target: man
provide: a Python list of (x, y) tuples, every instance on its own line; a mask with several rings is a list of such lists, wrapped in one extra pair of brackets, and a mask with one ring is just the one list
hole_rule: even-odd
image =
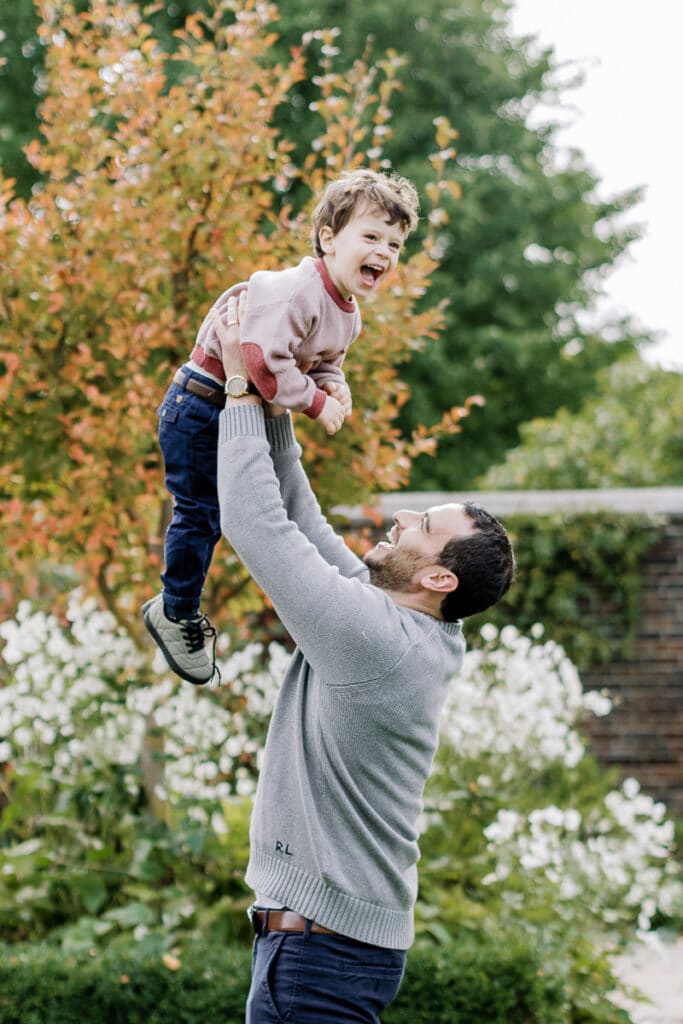
[(424, 787), (437, 748), (439, 721), (449, 678), (458, 670), (465, 650), (460, 618), (490, 606), (506, 592), (515, 570), (512, 549), (502, 525), (477, 506), (452, 504), (433, 507), (424, 513), (397, 511), (387, 540), (376, 545), (361, 562), (325, 521), (303, 470), (289, 415), (262, 408), (261, 397), (249, 393), (240, 352), (237, 302), (232, 298), (227, 310), (228, 328), (222, 354), (229, 390), (219, 426), (218, 483), (222, 529), (249, 572), (270, 599), (296, 646), (272, 715), (252, 817), (247, 881), (257, 894), (251, 914), (256, 934), (252, 982), (247, 1008), (247, 1024), (378, 1021), (378, 1015), (397, 994), (413, 933), (413, 911), (417, 888), (417, 825)]

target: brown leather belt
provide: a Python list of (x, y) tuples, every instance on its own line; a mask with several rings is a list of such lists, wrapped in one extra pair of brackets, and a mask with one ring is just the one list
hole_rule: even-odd
[(184, 373), (179, 369), (173, 378), (173, 382), (191, 393), (203, 398), (219, 408), (224, 408), (225, 404), (225, 397), (224, 393), (221, 389), (212, 387), (204, 384)]
[[(304, 932), (306, 928), (307, 919), (295, 912), (288, 910), (258, 910), (254, 909), (249, 914), (256, 933), (260, 934), (265, 931)], [(310, 933), (337, 934), (332, 930), (326, 928), (314, 922), (310, 922)]]

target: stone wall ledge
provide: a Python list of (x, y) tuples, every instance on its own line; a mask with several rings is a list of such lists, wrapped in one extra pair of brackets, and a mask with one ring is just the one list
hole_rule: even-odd
[(678, 518), (683, 516), (683, 487), (655, 487), (651, 488), (615, 488), (611, 489), (483, 491), (453, 492), (397, 492), (379, 495), (365, 507), (353, 506), (337, 506), (334, 511), (348, 519), (352, 526), (376, 523), (368, 509), (376, 510), (384, 520), (390, 521), (392, 513), (401, 508), (422, 511), (434, 505), (452, 502), (474, 501), (498, 517), (517, 514), (531, 515), (536, 514), (542, 515), (564, 512), (576, 513), (603, 510), (625, 514), (647, 514)]

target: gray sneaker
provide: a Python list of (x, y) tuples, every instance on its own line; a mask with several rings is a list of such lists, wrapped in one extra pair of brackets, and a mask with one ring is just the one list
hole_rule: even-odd
[[(166, 616), (164, 609), (163, 596), (160, 594), (144, 604), (142, 609), (145, 626), (161, 650), (171, 669), (180, 677), (194, 684), (208, 683), (216, 672), (215, 655), (216, 631), (206, 616), (198, 614), (188, 619), (173, 621)], [(207, 640), (211, 641), (207, 650)]]

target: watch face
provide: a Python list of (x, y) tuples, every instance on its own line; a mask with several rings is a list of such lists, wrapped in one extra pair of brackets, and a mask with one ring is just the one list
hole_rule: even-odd
[(227, 382), (225, 388), (226, 393), (231, 397), (241, 397), (248, 393), (247, 385), (247, 381), (243, 378), (239, 376), (232, 376)]

